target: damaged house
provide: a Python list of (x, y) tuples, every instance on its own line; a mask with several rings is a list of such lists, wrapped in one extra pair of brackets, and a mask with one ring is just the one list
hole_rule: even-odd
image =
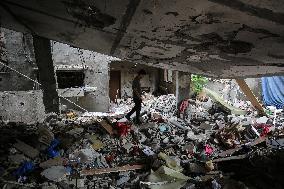
[[(123, 0), (107, 1), (69, 0), (27, 1), (3, 0), (0, 4), (0, 189), (28, 188), (53, 189), (87, 189), (91, 188), (132, 189), (283, 189), (284, 155), (284, 42), (284, 5), (283, 1), (217, 0), (177, 0), (159, 1)], [(136, 113), (128, 115), (132, 108)]]
[[(89, 111), (107, 111), (109, 107), (109, 100), (113, 101), (118, 98), (128, 99), (132, 97), (132, 81), (140, 69), (146, 69), (147, 75), (141, 82), (143, 91), (150, 93), (158, 93), (161, 91), (166, 94), (175, 93), (175, 88), (173, 82), (173, 71), (150, 67), (146, 65), (134, 64), (127, 62), (121, 62), (116, 58), (85, 50), (72, 47), (68, 45), (51, 41), (51, 50), (55, 73), (58, 94), (70, 100), (71, 102), (61, 99), (61, 104), (69, 109), (76, 109), (80, 110), (81, 107)], [(3, 28), (2, 35), (3, 48), (6, 56), (10, 56), (7, 60), (11, 66), (17, 70), (24, 70), (22, 73), (34, 80), (38, 81), (40, 76), (35, 61), (31, 36), (8, 30)], [(20, 75), (13, 73), (8, 69), (3, 66), (1, 67), (9, 72), (9, 76), (2, 73), (3, 83), (7, 82), (11, 82), (18, 86), (8, 85), (3, 85), (1, 91), (21, 91), (36, 90), (29, 92), (34, 94), (42, 96), (39, 91), (40, 87), (39, 85)], [(14, 54), (14, 45), (18, 45), (23, 53), (22, 58), (20, 54)], [(33, 101), (34, 96), (29, 96), (25, 101)], [(23, 61), (27, 62), (25, 67), (19, 63)], [(38, 106), (43, 106), (41, 101), (37, 102)], [(13, 43), (7, 39), (13, 38)], [(72, 102), (76, 103), (79, 107), (73, 104)], [(18, 59), (13, 60), (14, 57)]]

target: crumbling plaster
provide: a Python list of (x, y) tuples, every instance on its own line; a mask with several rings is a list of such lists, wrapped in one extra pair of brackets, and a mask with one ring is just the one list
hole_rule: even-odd
[[(97, 89), (93, 92), (85, 92), (85, 97), (71, 98), (72, 101), (90, 111), (107, 111), (109, 107), (109, 63), (113, 60), (118, 60), (118, 59), (108, 56), (90, 51), (76, 48), (72, 47), (68, 45), (52, 41), (52, 54), (55, 67), (57, 69), (66, 67), (65, 69), (69, 70), (76, 69), (74, 70), (81, 69), (85, 73), (84, 86), (95, 87)], [(73, 106), (62, 98), (61, 102), (68, 105), (70, 107), (78, 109), (77, 107)]]
[[(86, 0), (70, 0), (62, 2), (53, 0), (39, 3), (34, 1), (28, 1), (22, 4), (13, 0), (1, 2), (5, 5), (1, 7), (1, 20), (5, 27), (37, 33), (43, 36), (70, 44), (75, 46), (113, 55), (133, 62), (153, 65), (159, 67), (202, 74), (212, 77), (242, 77), (277, 74), (283, 73), (283, 38), (283, 9), (284, 3), (276, 0), (268, 1), (237, 0), (233, 1), (225, 0), (172, 0), (165, 2), (159, 0), (151, 1), (143, 1), (137, 0), (133, 1), (121, 0), (117, 1), (111, 0), (90, 2)], [(241, 75), (231, 71), (240, 66), (250, 66), (254, 68), (246, 70)], [(278, 69), (270, 69), (271, 66)]]
[[(37, 78), (35, 73), (36, 73), (34, 68), (36, 68), (34, 54), (33, 49), (32, 36), (29, 34), (25, 34), (17, 32), (3, 28), (0, 28), (2, 49), (1, 47), (2, 54), (1, 52), (1, 60), (5, 61), (4, 63), (10, 67), (21, 72), (22, 73), (33, 79)], [(26, 78), (13, 71), (6, 67), (0, 64), (1, 73), (0, 71), (0, 91), (18, 91), (33, 90), (34, 83)]]
[(35, 90), (31, 91), (10, 91), (0, 92), (0, 120), (14, 122), (21, 122), (29, 124), (41, 123), (44, 121), (45, 117), (45, 108), (43, 104), (43, 95), (41, 90)]
[[(178, 1), (176, 5), (171, 1), (165, 4), (160, 3), (156, 8), (146, 9), (149, 5), (146, 3), (140, 5), (145, 7), (142, 11), (136, 14), (134, 19), (139, 24), (134, 24), (129, 27), (129, 33), (134, 35), (140, 33), (143, 38), (132, 38), (131, 44), (135, 43), (135, 48), (127, 55), (139, 62), (150, 62), (154, 65), (160, 65), (163, 63), (162, 67), (175, 63), (174, 67), (185, 68), (185, 70), (199, 73), (214, 77), (243, 77), (244, 75), (263, 74), (270, 74), (283, 70), (282, 66), (274, 64), (283, 64), (283, 57), (280, 56), (283, 52), (283, 43), (281, 42), (283, 37), (283, 26), (270, 20), (260, 18), (252, 15), (248, 15), (241, 10), (233, 9), (220, 3), (204, 1)], [(239, 66), (250, 66), (254, 69), (243, 70), (242, 74), (233, 71), (238, 70)], [(185, 64), (190, 65), (189, 67), (183, 65)], [(255, 65), (261, 64), (260, 67)], [(276, 69), (269, 69), (272, 67)]]
[(0, 6), (3, 26), (17, 30), (33, 32), (43, 36), (79, 47), (115, 56), (128, 61), (187, 72), (195, 73), (212, 77), (230, 78), (280, 74), (284, 73), (283, 61), (284, 47), (284, 15), (283, 10), (284, 2), (275, 0), (254, 1), (250, 0), (173, 0), (163, 1), (159, 0), (147, 1), (135, 0), (131, 1), (125, 0), (92, 1), (82, 0), (74, 0), (60, 1), (52, 0), (44, 2), (31, 1), (19, 2), (15, 0), (6, 0), (1, 3), (6, 6)]
[[(23, 122), (29, 124), (34, 124), (38, 122), (43, 122), (45, 115), (45, 108), (43, 102), (43, 95), (41, 90), (33, 90), (35, 83), (3, 65), (0, 65), (1, 72), (0, 73), (0, 120), (8, 121), (13, 122)], [(13, 69), (35, 80), (36, 78), (36, 67), (34, 54), (33, 47), (32, 36), (29, 34), (25, 34), (17, 32), (3, 28), (0, 28), (0, 34), (1, 36), (0, 40), (1, 46), (0, 53), (1, 57), (1, 62), (7, 65)]]

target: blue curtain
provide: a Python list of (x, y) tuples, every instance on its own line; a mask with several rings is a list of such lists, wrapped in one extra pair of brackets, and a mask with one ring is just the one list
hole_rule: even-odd
[(262, 87), (263, 101), (266, 106), (275, 106), (278, 108), (283, 108), (284, 104), (284, 76), (274, 76), (272, 77), (263, 77), (262, 80)]

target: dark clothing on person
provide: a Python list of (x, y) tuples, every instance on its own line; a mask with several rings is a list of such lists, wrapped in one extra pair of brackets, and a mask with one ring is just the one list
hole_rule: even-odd
[[(139, 81), (138, 77), (135, 77), (132, 83), (133, 95), (133, 99), (140, 99), (142, 94), (140, 80)], [(138, 95), (140, 96), (137, 96)]]
[(141, 96), (142, 94), (140, 80), (138, 77), (135, 77), (132, 84), (133, 94), (133, 100), (135, 104), (135, 105), (132, 109), (126, 116), (126, 118), (130, 120), (131, 115), (135, 112), (136, 112), (136, 123), (140, 124), (140, 114), (142, 101)]
[(140, 118), (139, 120), (140, 115), (142, 100), (135, 98), (133, 98), (135, 105), (132, 109), (126, 116), (129, 120), (130, 118), (130, 117), (135, 111), (136, 113), (136, 123), (140, 123)]

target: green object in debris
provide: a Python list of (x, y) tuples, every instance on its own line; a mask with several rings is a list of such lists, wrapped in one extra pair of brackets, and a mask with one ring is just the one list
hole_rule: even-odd
[(161, 166), (157, 171), (151, 173), (148, 178), (149, 188), (154, 189), (178, 189), (182, 187), (187, 183), (185, 182), (191, 178), (186, 176), (180, 172), (173, 169), (169, 168), (165, 166)]
[(184, 169), (182, 167), (178, 165), (177, 161), (171, 158), (164, 153), (160, 152), (158, 155), (159, 158), (163, 159), (166, 163), (166, 165), (170, 168), (180, 172)]
[(196, 75), (192, 74), (191, 76), (192, 90), (198, 94), (201, 92), (204, 86), (208, 81), (209, 80), (205, 77), (198, 75)]
[(220, 105), (221, 105), (222, 109), (223, 107), (225, 111), (231, 114), (240, 115), (244, 115), (248, 112), (247, 111), (237, 108), (225, 102), (223, 98), (215, 92), (210, 90), (206, 88), (203, 89), (206, 94), (210, 97), (211, 97), (213, 101), (214, 101)]
[(268, 115), (273, 115), (272, 111), (268, 109), (269, 110), (265, 110), (265, 113)]

